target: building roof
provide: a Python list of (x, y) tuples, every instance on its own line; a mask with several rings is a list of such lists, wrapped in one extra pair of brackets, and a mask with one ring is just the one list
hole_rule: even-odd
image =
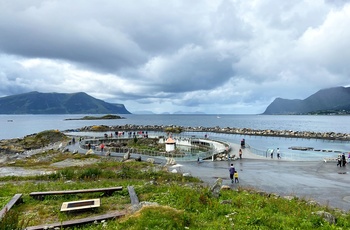
[(166, 140), (166, 142), (164, 143), (169, 144), (174, 144), (177, 142), (175, 140), (170, 137)]

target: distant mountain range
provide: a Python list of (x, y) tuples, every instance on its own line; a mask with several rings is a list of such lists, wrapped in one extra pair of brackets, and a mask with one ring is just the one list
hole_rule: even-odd
[(302, 114), (350, 114), (350, 87), (335, 87), (331, 88), (325, 89), (320, 90), (314, 94), (303, 100), (297, 99), (292, 100), (288, 99), (277, 98), (268, 106), (263, 114), (270, 115), (284, 115), (291, 114), (289, 115)]
[(27, 93), (9, 96), (0, 98), (0, 114), (130, 114), (123, 104), (108, 103), (102, 100), (97, 99), (85, 93), (81, 92), (69, 94), (61, 93), (41, 93), (36, 91)]

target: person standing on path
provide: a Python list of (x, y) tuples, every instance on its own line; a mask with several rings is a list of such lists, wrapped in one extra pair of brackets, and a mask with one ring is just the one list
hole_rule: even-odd
[(346, 159), (345, 154), (344, 152), (342, 155), (342, 166), (345, 167), (346, 163)]
[(277, 158), (280, 159), (281, 157), (279, 148), (277, 148)]
[(100, 146), (101, 152), (104, 152), (104, 147), (106, 146), (102, 143)]
[(239, 180), (238, 171), (235, 171), (234, 175), (234, 179), (235, 183), (239, 183)]
[(242, 149), (239, 149), (239, 158), (242, 159)]
[(229, 171), (231, 182), (232, 184), (234, 182), (234, 178), (235, 168), (233, 164), (232, 163), (229, 169)]

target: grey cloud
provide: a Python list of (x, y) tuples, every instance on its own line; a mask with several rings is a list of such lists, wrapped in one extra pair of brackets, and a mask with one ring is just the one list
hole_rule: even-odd
[[(0, 88), (0, 95), (11, 94), (27, 91), (39, 90), (69, 92), (79, 89), (113, 102), (124, 102), (139, 110), (141, 106), (156, 108), (159, 111), (194, 110), (212, 112), (219, 110), (226, 114), (244, 108), (248, 111), (255, 111), (267, 105), (276, 97), (292, 98), (303, 98), (331, 84), (342, 85), (348, 84), (349, 66), (346, 61), (350, 56), (345, 52), (350, 47), (348, 30), (349, 24), (349, 1), (279, 1), (275, 0), (249, 1), (212, 0), (202, 1), (139, 1), (55, 0), (49, 1), (41, 0), (13, 1), (0, 1), (0, 77), (2, 84)], [(24, 60), (38, 59), (38, 66), (26, 67), (19, 64)]]

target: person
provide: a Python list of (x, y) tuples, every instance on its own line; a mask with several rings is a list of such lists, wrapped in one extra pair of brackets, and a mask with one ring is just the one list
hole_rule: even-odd
[(239, 183), (238, 171), (235, 171), (234, 175), (234, 179), (235, 183)]
[(271, 160), (273, 158), (274, 150), (273, 148), (271, 151), (270, 157), (271, 155)]
[(239, 158), (242, 159), (242, 149), (239, 149)]
[(245, 148), (245, 139), (242, 139), (241, 142), (241, 148)]
[(342, 155), (342, 166), (345, 167), (346, 163), (346, 159), (345, 154), (344, 152)]
[(233, 178), (234, 179), (235, 168), (233, 164), (232, 163), (229, 169), (229, 171), (231, 182), (232, 184), (234, 182)]
[(100, 145), (101, 152), (105, 151), (104, 150), (104, 146), (105, 147), (103, 143)]
[(277, 158), (280, 159), (281, 158), (280, 153), (280, 151), (278, 147), (277, 150)]
[(339, 165), (340, 168), (342, 165), (341, 159), (341, 155), (339, 154), (338, 153), (337, 162), (337, 167)]
[(91, 143), (88, 143), (88, 148), (90, 151), (91, 147)]

